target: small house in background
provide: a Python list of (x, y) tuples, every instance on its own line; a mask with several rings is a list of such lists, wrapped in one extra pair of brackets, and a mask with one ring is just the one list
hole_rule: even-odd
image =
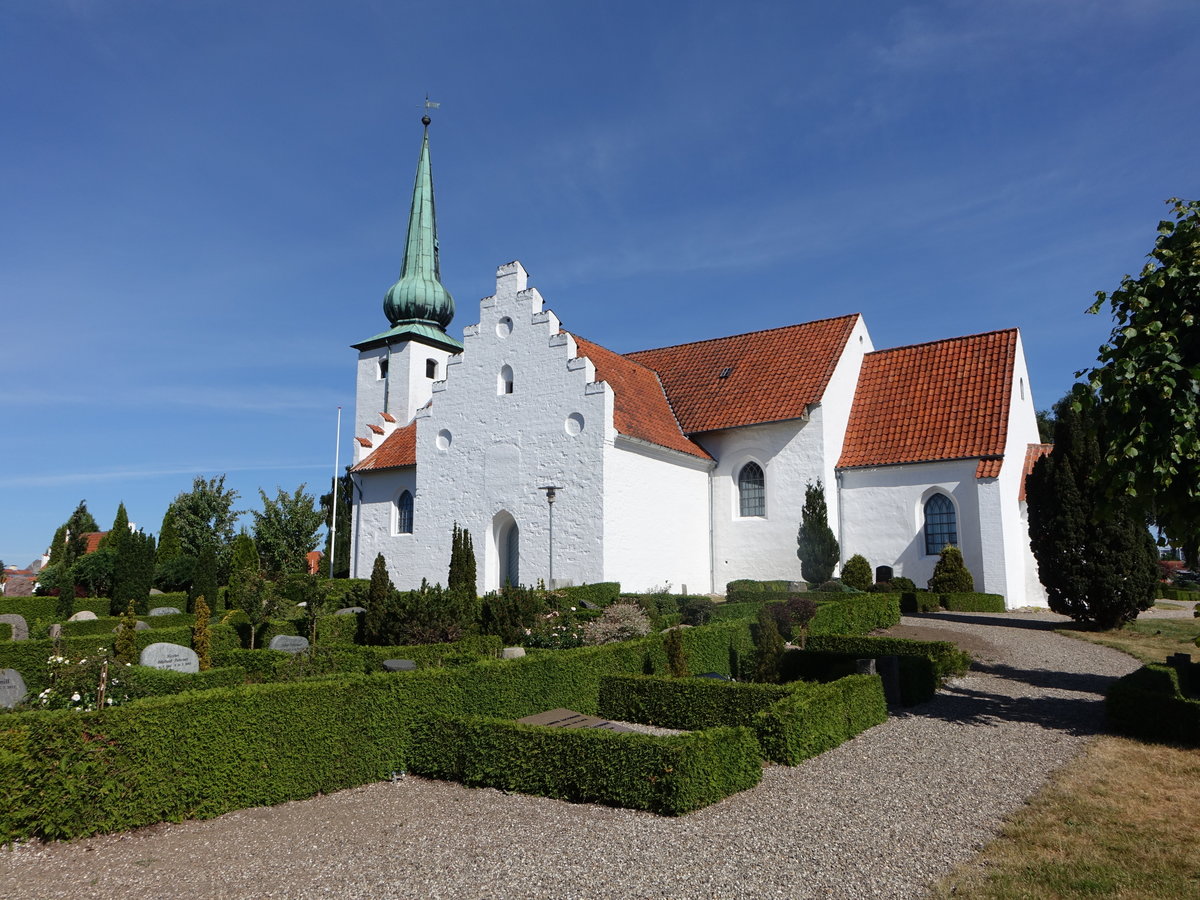
[(306, 554), (306, 568), (307, 574), (312, 575), (320, 574), (320, 570), (323, 553), (317, 550), (313, 550)]

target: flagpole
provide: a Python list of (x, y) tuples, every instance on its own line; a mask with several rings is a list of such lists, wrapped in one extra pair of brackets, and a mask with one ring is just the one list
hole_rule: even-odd
[(338, 405), (337, 410), (337, 420), (335, 446), (335, 462), (333, 472), (332, 507), (332, 514), (330, 532), (330, 545), (329, 578), (331, 581), (334, 576), (334, 561), (336, 557), (336, 528), (338, 501), (339, 471), (340, 465), (340, 431), (342, 407)]

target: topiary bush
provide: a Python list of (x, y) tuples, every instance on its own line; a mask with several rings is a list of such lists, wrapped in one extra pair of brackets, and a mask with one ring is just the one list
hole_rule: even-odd
[(599, 619), (588, 623), (584, 628), (584, 643), (588, 645), (597, 645), (628, 640), (649, 634), (651, 630), (651, 622), (649, 617), (640, 607), (633, 604), (619, 603), (608, 607)]
[(871, 566), (867, 559), (859, 554), (854, 554), (842, 568), (841, 579), (843, 584), (861, 591), (867, 591), (871, 586), (873, 580)]
[(931, 578), (928, 583), (929, 591), (936, 593), (974, 593), (974, 580), (966, 566), (960, 548), (949, 544), (943, 547)]

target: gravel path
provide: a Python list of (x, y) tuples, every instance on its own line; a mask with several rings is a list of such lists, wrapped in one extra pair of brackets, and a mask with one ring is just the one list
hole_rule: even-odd
[(953, 681), (935, 700), (892, 717), (886, 723), (797, 768), (769, 766), (760, 786), (678, 819), (481, 790), (411, 777), (275, 807), (238, 811), (213, 820), (154, 826), (134, 832), (53, 845), (32, 844), (0, 854), (0, 897), (9, 898), (452, 898), (919, 897), (938, 878), (989, 841), (1001, 820), (1041, 787), (1051, 771), (1071, 760), (1103, 725), (1102, 694), (1111, 680), (1137, 668), (1137, 662), (1116, 651), (1053, 634), (1062, 618), (1048, 613), (946, 614), (904, 619), (903, 626), (932, 630), (970, 645), (979, 662), (968, 676)]

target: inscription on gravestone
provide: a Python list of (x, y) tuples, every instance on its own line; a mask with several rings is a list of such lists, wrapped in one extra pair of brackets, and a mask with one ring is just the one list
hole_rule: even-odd
[(525, 717), (516, 721), (522, 723), (546, 727), (569, 728), (594, 728), (616, 732), (633, 732), (631, 728), (600, 718), (583, 714), (564, 708), (558, 708), (546, 712)]
[(26, 686), (20, 673), (10, 668), (0, 669), (0, 707), (11, 708), (15, 707), (26, 696)]
[(12, 629), (12, 641), (24, 640), (28, 638), (28, 626), (24, 617), (17, 614), (5, 614), (0, 616), (0, 623), (6, 623), (10, 625)]
[(149, 611), (149, 616), (159, 616), (180, 614), (181, 611), (177, 608), (173, 607), (157, 607)]
[(189, 648), (180, 645), (164, 642), (160, 642), (149, 645), (141, 652), (139, 661), (141, 665), (165, 670), (169, 670), (186, 673), (195, 673), (199, 671), (199, 658), (195, 652)]
[(293, 654), (302, 652), (308, 649), (309, 643), (307, 639), (299, 636), (283, 635), (277, 635), (270, 640), (269, 649)]

